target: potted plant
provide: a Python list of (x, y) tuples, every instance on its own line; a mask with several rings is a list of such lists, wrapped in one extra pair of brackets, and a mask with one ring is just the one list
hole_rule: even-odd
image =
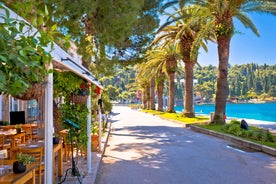
[[(74, 103), (77, 104), (82, 104), (87, 102), (87, 99), (90, 91), (91, 85), (90, 83), (89, 83), (84, 79), (80, 77), (72, 72), (62, 72), (54, 71), (54, 90), (55, 96), (62, 96)], [(95, 87), (94, 84), (93, 87)]]
[(53, 144), (59, 144), (60, 139), (60, 135), (56, 133), (54, 133), (53, 136)]
[(92, 146), (91, 144), (92, 151), (97, 151), (99, 146), (99, 131), (98, 122), (94, 122), (92, 126), (91, 133), (91, 140)]
[(32, 164), (30, 163), (34, 162), (34, 157), (29, 155), (25, 155), (21, 153), (17, 153), (16, 156), (16, 160), (13, 164), (13, 172), (16, 174), (20, 173), (25, 172), (26, 168), (26, 164)]
[(0, 121), (0, 126), (4, 126), (9, 125), (9, 122), (7, 121)]
[(20, 133), (21, 133), (21, 131), (22, 125), (20, 124), (16, 124), (15, 126), (17, 134)]

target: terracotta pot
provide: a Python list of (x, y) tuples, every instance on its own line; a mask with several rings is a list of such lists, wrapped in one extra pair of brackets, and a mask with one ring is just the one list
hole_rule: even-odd
[(90, 151), (95, 151), (93, 152), (98, 151), (99, 147), (99, 136), (97, 135), (92, 134), (91, 137), (91, 144), (92, 142), (91, 148), (92, 150)]

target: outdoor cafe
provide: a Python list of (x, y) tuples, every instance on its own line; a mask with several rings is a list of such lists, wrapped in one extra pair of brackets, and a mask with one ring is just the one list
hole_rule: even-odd
[[(32, 99), (27, 98), (23, 99), (17, 96), (0, 94), (0, 184), (5, 183), (40, 183), (58, 183), (56, 177), (63, 177), (64, 173), (63, 163), (64, 159), (64, 153), (71, 150), (65, 150), (63, 139), (57, 142), (53, 142), (53, 136), (57, 128), (54, 124), (54, 107), (56, 102), (62, 103), (64, 99), (55, 99), (53, 93), (54, 74), (50, 73), (47, 77), (45, 84), (41, 88), (36, 87), (36, 90), (40, 90), (39, 94), (35, 95), (31, 95)], [(95, 85), (98, 89), (102, 89), (101, 84), (96, 80), (91, 72), (82, 66), (80, 62), (54, 43), (54, 47), (51, 51), (52, 60), (48, 68), (57, 71), (69, 71), (73, 73), (91, 84)], [(91, 136), (91, 94), (85, 100), (88, 111), (87, 116), (87, 137)], [(87, 162), (87, 171), (91, 172), (91, 139), (88, 139), (86, 152)], [(10, 9), (8, 9), (10, 18), (26, 21)], [(20, 161), (25, 162), (25, 167), (22, 172), (20, 167), (15, 169), (15, 164)], [(0, 8), (0, 14), (5, 15), (5, 11)], [(99, 98), (101, 93), (97, 93), (93, 98)], [(69, 126), (75, 126), (73, 121)], [(34, 27), (33, 32), (37, 31)]]

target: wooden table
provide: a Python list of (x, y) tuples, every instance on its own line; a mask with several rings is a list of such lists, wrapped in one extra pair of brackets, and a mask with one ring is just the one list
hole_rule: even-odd
[(17, 144), (17, 140), (20, 140), (20, 143), (25, 143), (25, 132), (20, 132), (22, 133), (17, 133), (12, 135), (11, 133), (11, 135), (7, 135), (7, 138), (11, 138), (11, 147), (15, 147)]
[(13, 173), (14, 172), (4, 174), (6, 175), (0, 176), (0, 184), (23, 184), (28, 182), (29, 183), (35, 184), (35, 177), (36, 179), (35, 168), (38, 166), (35, 164), (28, 164), (25, 172), (17, 174)]
[[(37, 128), (39, 126), (35, 123), (30, 123), (32, 124), (21, 124), (21, 127), (24, 131), (25, 128), (29, 128), (29, 127), (33, 128)], [(6, 125), (4, 126), (0, 126), (0, 129), (7, 130), (11, 129), (15, 129), (17, 125)]]
[(0, 134), (4, 134), (6, 137), (6, 138), (11, 140), (11, 147), (15, 147), (17, 143), (17, 140), (20, 140), (20, 143), (24, 143), (25, 141), (25, 132), (17, 133), (15, 129), (10, 129), (8, 130), (2, 130), (1, 129)]
[[(58, 153), (57, 157), (58, 159), (58, 176), (62, 176), (63, 174), (63, 157), (62, 144), (60, 143), (58, 144), (54, 144), (53, 149), (53, 157), (54, 159), (55, 158), (55, 154)], [(53, 166), (55, 167), (55, 163), (54, 161), (55, 161), (53, 158)], [(53, 173), (55, 170), (54, 168)]]
[(67, 134), (68, 136), (69, 129), (65, 129), (63, 130), (62, 130), (59, 132), (61, 137), (62, 137), (62, 140), (64, 144), (64, 161), (65, 161), (67, 162), (69, 158), (69, 154), (71, 151), (71, 145), (70, 141), (69, 144), (66, 139), (67, 139)]
[[(53, 178), (53, 182), (54, 180), (55, 173), (56, 169), (55, 166), (56, 166), (55, 161), (56, 153), (57, 155), (58, 167), (58, 176), (60, 176), (61, 177), (63, 173), (63, 157), (62, 144), (60, 143), (58, 144), (53, 144)], [(11, 148), (11, 158), (14, 159), (16, 158), (16, 154), (20, 148), (21, 147), (22, 149), (22, 147), (30, 149), (33, 147), (43, 147), (44, 149), (44, 143), (43, 141), (39, 141), (37, 142), (33, 142), (26, 144), (22, 144), (15, 147)]]

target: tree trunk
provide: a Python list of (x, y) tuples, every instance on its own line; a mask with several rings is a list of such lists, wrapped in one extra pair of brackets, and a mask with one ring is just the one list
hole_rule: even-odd
[(146, 88), (146, 96), (147, 110), (151, 109), (150, 108), (150, 86), (149, 84)]
[(150, 108), (151, 110), (155, 110), (155, 78), (153, 77), (150, 82)]
[(145, 109), (147, 109), (147, 100), (146, 93), (146, 89), (144, 89), (142, 93), (142, 97), (143, 107)]
[(184, 111), (182, 112), (183, 116), (191, 118), (195, 117), (194, 108), (194, 100), (193, 83), (193, 76), (194, 76), (193, 72), (194, 62), (190, 61), (189, 62), (185, 62), (185, 88), (184, 105)]
[(164, 86), (164, 82), (165, 81), (161, 80), (159, 82), (158, 80), (157, 89), (158, 104), (157, 110), (159, 111), (163, 111), (163, 94)]
[(220, 36), (218, 39), (218, 44), (219, 64), (218, 68), (217, 85), (216, 91), (215, 106), (215, 113), (214, 117), (213, 122), (223, 124), (225, 124), (225, 120), (224, 118), (226, 107), (227, 91), (227, 87), (228, 65), (229, 55), (230, 43), (231, 37), (229, 36)]
[(169, 73), (169, 101), (168, 110), (166, 111), (171, 112), (175, 112), (174, 107), (174, 95), (175, 89), (174, 85), (175, 73), (173, 72), (174, 73)]

